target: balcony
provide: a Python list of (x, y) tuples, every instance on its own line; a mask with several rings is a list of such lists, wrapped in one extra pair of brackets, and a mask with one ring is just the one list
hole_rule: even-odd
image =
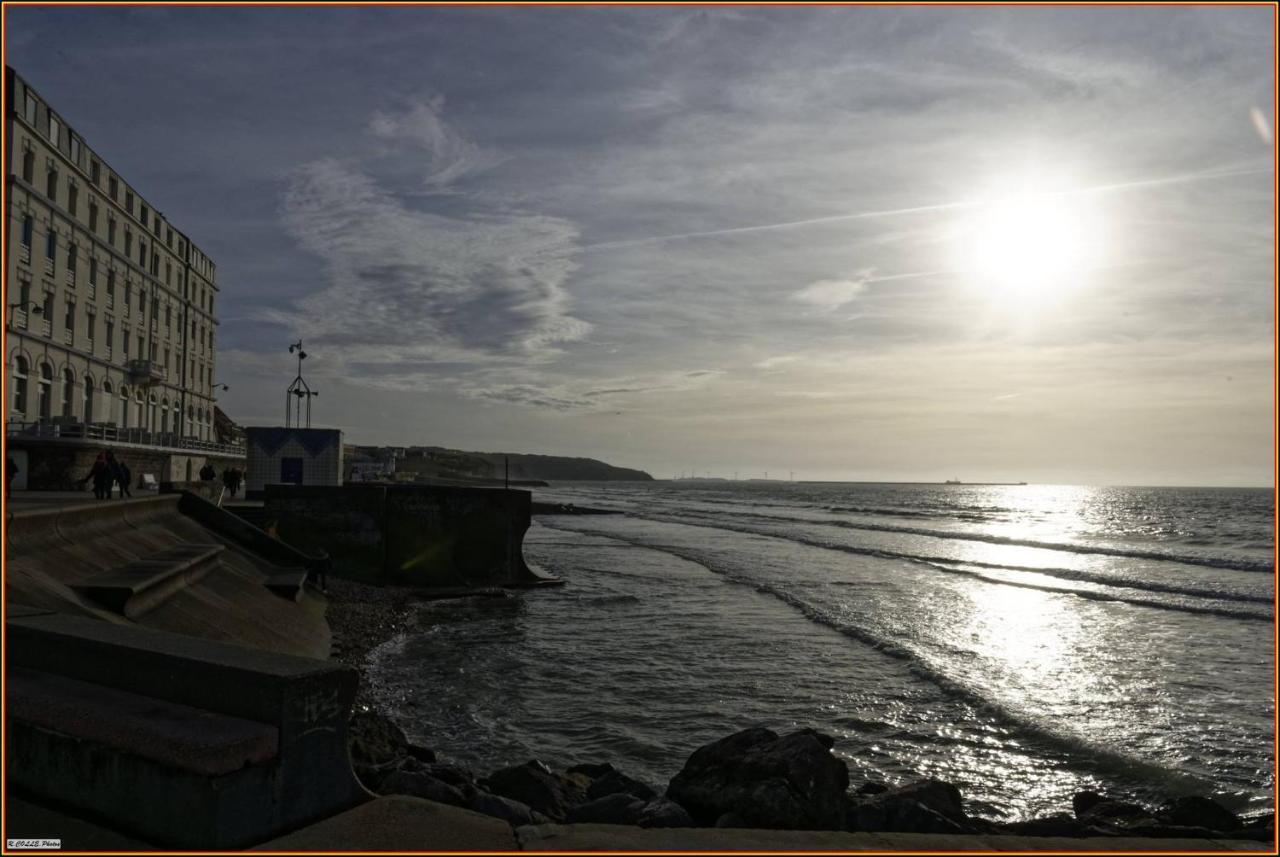
[(51, 420), (33, 422), (7, 421), (7, 434), (9, 438), (33, 439), (65, 442), (72, 445), (85, 445), (96, 446), (105, 443), (208, 452), (240, 456), (245, 455), (245, 446), (241, 444), (229, 444), (206, 441), (172, 432), (153, 431), (145, 428), (122, 428), (113, 423), (81, 423), (62, 417)]
[(28, 265), (30, 265), (31, 259), (31, 246), (22, 243), (19, 250), (19, 261)]
[(16, 309), (14, 313), (14, 322), (17, 328), (25, 330), (28, 329), (29, 323), (29, 317), (28, 312), (24, 309)]
[(52, 337), (52, 324), (46, 313), (41, 323), (41, 332), (46, 337)]
[(74, 346), (74, 332), (70, 329), (64, 329), (63, 343), (69, 346)]
[(54, 259), (46, 258), (45, 263), (45, 274), (51, 277), (54, 275), (55, 267)]
[(65, 282), (67, 286), (73, 289), (75, 288), (76, 274), (75, 270), (71, 269), (67, 269), (64, 276)]
[(115, 304), (115, 299), (114, 292), (108, 291), (106, 294), (105, 304), (107, 309), (113, 309)]
[(148, 386), (165, 381), (165, 371), (162, 365), (156, 361), (144, 359), (127, 360), (126, 367), (126, 373), (129, 384)]

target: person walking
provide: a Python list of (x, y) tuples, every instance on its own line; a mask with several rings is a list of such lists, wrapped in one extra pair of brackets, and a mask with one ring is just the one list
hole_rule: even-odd
[(243, 478), (243, 471), (238, 467), (232, 468), (232, 476), (231, 495), (233, 498), (239, 493)]
[(12, 484), (18, 472), (18, 467), (12, 456), (7, 455), (5, 467), (6, 483), (6, 500), (11, 500), (12, 490)]
[(224, 467), (222, 474), (222, 480), (225, 491), (229, 496), (234, 496), (234, 472), (232, 467)]
[(93, 482), (95, 497), (97, 499), (102, 499), (101, 492), (101, 482), (104, 472), (107, 468), (105, 452), (99, 452), (88, 474), (77, 482), (82, 490), (86, 484), (91, 481)]
[(130, 483), (131, 485), (131, 472), (125, 461), (121, 460), (117, 462), (117, 480), (120, 490), (120, 495), (122, 499), (127, 498), (131, 498)]
[(212, 464), (206, 462), (199, 472), (200, 479), (207, 482), (212, 481), (216, 478), (216, 472)]
[(105, 452), (107, 472), (106, 477), (107, 479), (105, 493), (105, 498), (110, 499), (113, 490), (116, 486), (119, 480), (119, 463), (116, 458), (113, 451), (109, 450)]

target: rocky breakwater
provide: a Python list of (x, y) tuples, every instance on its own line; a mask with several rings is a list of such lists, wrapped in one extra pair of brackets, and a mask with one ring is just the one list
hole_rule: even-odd
[(1074, 795), (1072, 811), (1011, 823), (969, 815), (959, 788), (942, 780), (924, 779), (897, 785), (869, 782), (852, 789), (846, 764), (831, 753), (833, 738), (808, 728), (782, 735), (761, 727), (744, 730), (696, 750), (662, 793), (607, 763), (579, 764), (558, 773), (535, 759), (482, 777), (442, 759), (432, 750), (410, 744), (398, 727), (380, 715), (365, 712), (352, 719), (351, 742), (354, 770), (367, 787), (381, 794), (408, 794), (496, 816), (515, 826), (553, 822), (611, 824), (645, 827), (689, 827), (965, 834), (1001, 834), (1080, 837), (1229, 838), (1269, 842), (1274, 838), (1274, 814), (1243, 819), (1207, 796), (1177, 797), (1158, 807), (1148, 807), (1121, 796), (1084, 792)]

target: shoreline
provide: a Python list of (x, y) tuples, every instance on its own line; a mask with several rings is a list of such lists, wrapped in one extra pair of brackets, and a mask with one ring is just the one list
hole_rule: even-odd
[[(381, 586), (330, 577), (328, 615), (336, 646), (331, 658), (358, 670), (360, 679), (352, 715), (352, 724), (361, 723), (352, 744), (352, 761), (358, 777), (370, 791), (382, 795), (406, 794), (470, 809), (505, 820), (515, 828), (532, 823), (607, 823), (638, 828), (671, 827), (691, 828), (820, 829), (771, 820), (771, 809), (759, 817), (741, 808), (724, 775), (739, 766), (733, 746), (747, 733), (731, 736), (697, 750), (677, 779), (685, 776), (699, 756), (722, 744), (719, 772), (708, 772), (711, 781), (693, 791), (711, 804), (692, 814), (660, 784), (657, 790), (628, 776), (607, 760), (554, 771), (536, 759), (486, 775), (449, 762), (449, 751), (413, 745), (392, 719), (390, 701), (377, 695), (369, 675), (368, 654), (411, 628), (412, 605), (421, 595), (408, 587)], [(1238, 816), (1199, 796), (1158, 808), (1146, 808), (1119, 795), (1077, 794), (1068, 811), (1006, 823), (965, 813), (957, 788), (939, 780), (920, 780), (895, 787), (871, 781), (854, 789), (847, 779), (826, 798), (828, 803), (843, 794), (845, 817), (851, 830), (917, 833), (945, 833), (964, 837), (999, 834), (1027, 836), (1185, 838), (1206, 839), (1212, 836), (1270, 842), (1274, 834), (1274, 815)], [(829, 751), (832, 739), (808, 729), (781, 738), (765, 730), (764, 744), (785, 744), (802, 735), (812, 736)], [(837, 757), (810, 747), (802, 767), (828, 765)], [(776, 751), (766, 746), (763, 752), (772, 757)]]

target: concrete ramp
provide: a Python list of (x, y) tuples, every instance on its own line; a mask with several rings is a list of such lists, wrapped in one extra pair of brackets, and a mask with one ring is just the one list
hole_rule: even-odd
[(7, 538), (6, 596), (9, 603), (86, 616), (118, 624), (130, 624), (309, 657), (328, 658), (331, 642), (323, 596), (305, 585), (308, 568), (324, 558), (303, 553), (251, 527), (207, 500), (188, 494), (172, 494), (138, 499), (22, 509), (8, 518)]

